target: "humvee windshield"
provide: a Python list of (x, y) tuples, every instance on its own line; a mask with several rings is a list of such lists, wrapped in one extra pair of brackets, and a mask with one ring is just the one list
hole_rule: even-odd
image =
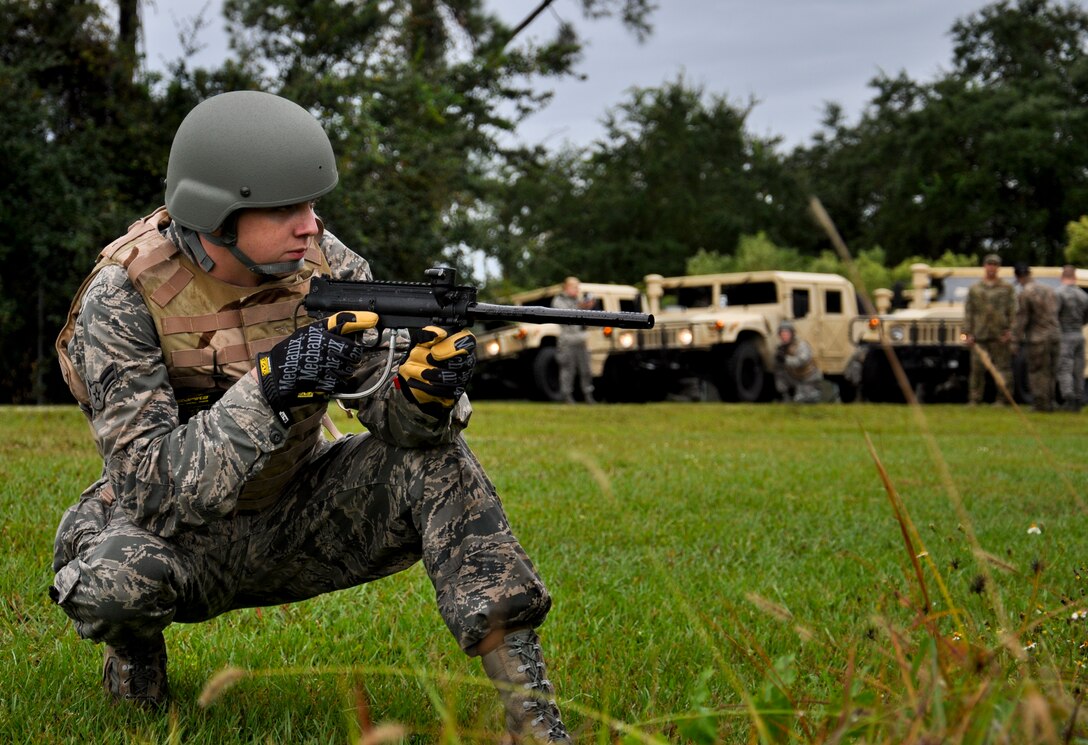
[(680, 287), (676, 288), (676, 293), (673, 305), (683, 308), (705, 308), (711, 306), (713, 292), (711, 286), (702, 286)]
[[(970, 287), (981, 280), (980, 278), (958, 277), (948, 277), (941, 279), (934, 280), (935, 301), (949, 303), (965, 303)], [(1055, 289), (1060, 286), (1060, 279), (1056, 277), (1034, 277), (1035, 281)]]
[(721, 286), (721, 307), (758, 305), (765, 304), (777, 304), (778, 300), (777, 289), (774, 282), (753, 282), (749, 283), (727, 284)]
[[(774, 282), (740, 282), (742, 283), (721, 284), (719, 304), (720, 308), (758, 305), (772, 305), (778, 302), (777, 288)], [(711, 308), (713, 301), (713, 287), (705, 285), (675, 288), (675, 295), (666, 295), (661, 304), (665, 310), (677, 310), (693, 308)]]

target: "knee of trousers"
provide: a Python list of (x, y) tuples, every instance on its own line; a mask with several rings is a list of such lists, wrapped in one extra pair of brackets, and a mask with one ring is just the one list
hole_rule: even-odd
[(168, 555), (158, 544), (136, 541), (130, 536), (117, 536), (104, 539), (91, 551), (72, 559), (60, 567), (49, 590), (50, 597), (73, 621), (79, 636), (96, 641), (114, 641), (139, 636), (149, 636), (165, 628), (173, 620), (177, 599), (175, 568)]
[(529, 627), (534, 628), (543, 623), (552, 605), (551, 596), (522, 547), (512, 536), (502, 537), (483, 537), (472, 539), (461, 561), (449, 568), (435, 581), (438, 607), (445, 622), (463, 650), (469, 650), (494, 629)]

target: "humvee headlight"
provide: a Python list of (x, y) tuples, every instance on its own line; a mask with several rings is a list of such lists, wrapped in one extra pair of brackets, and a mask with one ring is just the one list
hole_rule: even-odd
[(630, 349), (634, 347), (635, 343), (635, 334), (631, 332), (624, 332), (619, 337), (619, 346), (625, 349)]
[(485, 350), (487, 355), (493, 357), (498, 355), (501, 350), (501, 346), (498, 340), (493, 339), (486, 343)]
[(677, 339), (680, 345), (685, 346), (690, 346), (694, 340), (694, 335), (692, 330), (688, 328), (684, 328), (679, 331), (677, 335)]
[(903, 326), (894, 326), (889, 329), (889, 337), (892, 341), (897, 343), (903, 341), (905, 337), (905, 330)]

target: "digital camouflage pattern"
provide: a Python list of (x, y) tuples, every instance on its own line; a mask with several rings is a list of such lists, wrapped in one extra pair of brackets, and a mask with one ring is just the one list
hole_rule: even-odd
[[(973, 340), (971, 352), (968, 399), (970, 403), (979, 403), (983, 400), (987, 371), (979, 353), (979, 347), (987, 353), (993, 365), (1010, 389), (1013, 381), (1010, 341), (1017, 303), (1014, 287), (1006, 281), (999, 279), (992, 283), (981, 280), (970, 287), (966, 300), (963, 332)], [(1000, 390), (997, 394), (998, 400), (1002, 398)]]
[(775, 377), (776, 392), (785, 400), (800, 403), (818, 403), (824, 400), (823, 385), (823, 375), (815, 362), (812, 348), (808, 343), (794, 335), (789, 344), (779, 344), (776, 354)]
[(992, 283), (981, 281), (974, 284), (969, 289), (965, 305), (965, 313), (963, 331), (977, 341), (987, 342), (998, 339), (1012, 330), (1017, 304), (1015, 291), (1012, 285), (999, 279)]
[(1019, 296), (1013, 338), (1019, 344), (1041, 342), (1055, 340), (1059, 337), (1059, 327), (1056, 295), (1053, 289), (1036, 281), (1031, 281), (1023, 286)]
[(1032, 397), (1032, 408), (1039, 411), (1052, 411), (1060, 347), (1060, 336), (1056, 296), (1052, 288), (1034, 281), (1028, 281), (1020, 292), (1014, 332), (1014, 341), (1021, 346), (1025, 358)]
[(1078, 408), (1084, 401), (1085, 344), (1083, 328), (1088, 322), (1088, 293), (1076, 285), (1063, 283), (1056, 292), (1061, 342), (1057, 377), (1059, 387), (1063, 400), (1069, 408)]
[[(468, 650), (494, 627), (539, 625), (550, 607), (550, 598), (527, 556), (512, 534), (496, 492), (460, 434), (472, 410), (464, 397), (446, 421), (426, 416), (390, 383), (360, 405), (359, 418), (369, 432), (328, 442), (318, 433), (302, 448), (283, 451), (291, 432), (276, 420), (252, 375), (244, 375), (207, 409), (182, 422), (150, 313), (121, 266), (102, 269), (87, 291), (69, 349), (74, 366), (92, 393), (86, 412), (103, 462), (103, 474), (63, 516), (55, 541), (53, 598), (72, 619), (81, 637), (110, 642), (151, 637), (170, 623), (203, 621), (231, 609), (295, 601), (387, 576), (421, 559), (436, 589), (440, 614), (462, 647)], [(262, 510), (239, 509), (238, 498), (248, 480), (286, 458), (304, 462), (277, 501)], [(335, 279), (370, 279), (369, 265), (326, 232), (320, 241)], [(378, 347), (363, 361), (362, 386), (378, 380), (387, 352)], [(296, 410), (304, 425), (324, 410), (320, 405)]]
[[(559, 387), (564, 401), (572, 402), (576, 378), (580, 386), (584, 400), (592, 402), (594, 389), (588, 345), (588, 334), (584, 326), (576, 325), (560, 325), (556, 347), (556, 359), (559, 370)], [(570, 296), (561, 291), (552, 301), (552, 308), (571, 310), (579, 310), (583, 298)]]

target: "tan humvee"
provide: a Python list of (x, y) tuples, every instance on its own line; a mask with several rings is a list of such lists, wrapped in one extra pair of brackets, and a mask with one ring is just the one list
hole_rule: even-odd
[[(551, 401), (561, 401), (555, 350), (560, 328), (558, 324), (534, 324), (518, 323), (482, 329), (477, 332), (477, 366), (469, 393), (475, 398), (520, 397)], [(581, 293), (594, 301), (592, 310), (642, 312), (642, 297), (636, 286), (581, 282)], [(595, 378), (601, 377), (607, 356), (619, 343), (632, 343), (634, 332), (617, 329), (587, 327), (587, 344), (590, 354), (591, 370)], [(561, 283), (509, 296), (504, 302), (513, 305), (551, 307), (552, 301), (563, 289)]]
[[(922, 262), (911, 266), (911, 287), (898, 294), (891, 289), (878, 289), (874, 293), (877, 314), (869, 318), (861, 318), (851, 331), (858, 344), (859, 382), (862, 397), (874, 401), (898, 401), (903, 399), (885, 354), (879, 347), (885, 342), (893, 348), (917, 399), (921, 401), (966, 401), (970, 356), (962, 331), (966, 297), (970, 287), (983, 278), (984, 267), (932, 267)], [(1031, 267), (1034, 281), (1056, 288), (1060, 285), (1061, 267)], [(1015, 389), (1023, 401), (1028, 391), (1022, 365), (1014, 365)], [(1088, 270), (1077, 269), (1077, 285), (1088, 291)], [(1015, 285), (1012, 267), (1002, 266), (998, 273), (1001, 278)]]
[(767, 270), (749, 272), (675, 277), (645, 276), (647, 310), (656, 320), (654, 329), (632, 332), (634, 345), (613, 347), (605, 362), (602, 390), (610, 397), (622, 400), (644, 400), (669, 396), (738, 401), (768, 400), (773, 394), (773, 369), (779, 323), (789, 319), (799, 335), (812, 346), (817, 363), (827, 378), (840, 379), (854, 352), (848, 329), (859, 312), (854, 285), (840, 275)]

